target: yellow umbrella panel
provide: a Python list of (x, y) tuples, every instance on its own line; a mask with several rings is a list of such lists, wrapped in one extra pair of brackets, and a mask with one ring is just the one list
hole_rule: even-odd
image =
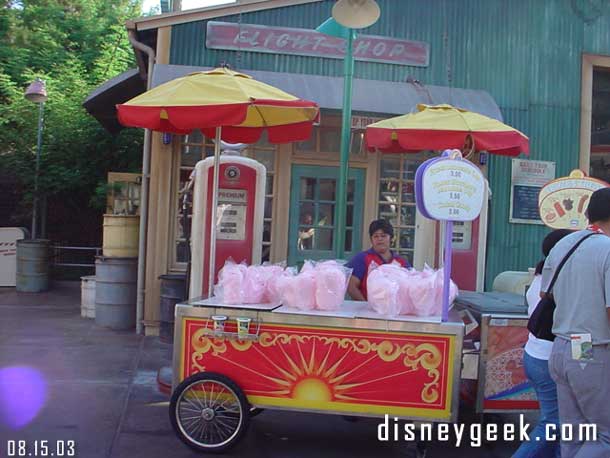
[(119, 120), (123, 125), (179, 134), (189, 133), (194, 129), (201, 129), (207, 137), (215, 137), (215, 127), (222, 127), (222, 140), (234, 143), (253, 143), (257, 141), (264, 130), (268, 131), (269, 142), (278, 143), (307, 140), (310, 136), (312, 124), (319, 117), (319, 109), (316, 103), (298, 98), (274, 87), (258, 81), (245, 74), (232, 71), (226, 68), (218, 68), (207, 72), (197, 72), (165, 83), (117, 107)]

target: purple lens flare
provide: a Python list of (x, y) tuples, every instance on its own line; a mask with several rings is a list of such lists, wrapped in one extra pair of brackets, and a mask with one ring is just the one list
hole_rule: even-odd
[(21, 366), (16, 366), (0, 369), (0, 424), (5, 425), (14, 430), (17, 430), (29, 424), (38, 414), (46, 402), (47, 394), (47, 385), (41, 373), (37, 370), (29, 367)]

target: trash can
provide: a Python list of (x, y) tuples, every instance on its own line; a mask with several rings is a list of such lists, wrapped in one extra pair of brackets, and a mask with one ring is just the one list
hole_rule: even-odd
[(167, 343), (173, 343), (174, 331), (174, 315), (175, 305), (186, 298), (185, 290), (186, 278), (186, 274), (168, 274), (159, 276), (161, 283), (160, 312), (160, 326), (159, 337), (162, 342)]
[(96, 259), (95, 312), (95, 321), (97, 325), (119, 330), (133, 328), (136, 324), (137, 278), (137, 258), (114, 258), (99, 256)]
[(49, 290), (49, 261), (50, 241), (45, 239), (36, 239), (32, 240), (18, 240), (16, 244), (16, 290), (20, 292), (41, 292)]

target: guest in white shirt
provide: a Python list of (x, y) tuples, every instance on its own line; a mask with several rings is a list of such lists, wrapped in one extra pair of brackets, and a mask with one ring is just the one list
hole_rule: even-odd
[[(545, 434), (546, 424), (552, 424), (559, 425), (559, 415), (556, 383), (552, 379), (549, 371), (548, 362), (551, 353), (553, 342), (536, 338), (530, 333), (525, 347), (523, 363), (527, 377), (535, 390), (540, 407), (540, 416), (538, 424), (532, 431), (529, 441), (522, 443), (512, 458), (525, 458), (529, 457), (550, 458), (560, 457), (560, 447), (559, 442), (552, 442), (546, 441)], [(540, 299), (540, 292), (544, 259), (537, 264), (534, 279), (526, 295), (529, 317), (533, 313)], [(543, 241), (542, 250), (545, 257), (547, 256), (556, 243), (564, 237), (572, 233), (572, 231), (561, 229), (549, 233)]]

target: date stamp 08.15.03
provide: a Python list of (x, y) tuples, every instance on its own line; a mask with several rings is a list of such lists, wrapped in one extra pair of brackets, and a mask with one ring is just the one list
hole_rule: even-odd
[[(77, 457), (76, 442), (73, 440), (7, 440), (4, 449), (7, 458), (20, 457)], [(5, 453), (0, 453), (1, 457)]]

